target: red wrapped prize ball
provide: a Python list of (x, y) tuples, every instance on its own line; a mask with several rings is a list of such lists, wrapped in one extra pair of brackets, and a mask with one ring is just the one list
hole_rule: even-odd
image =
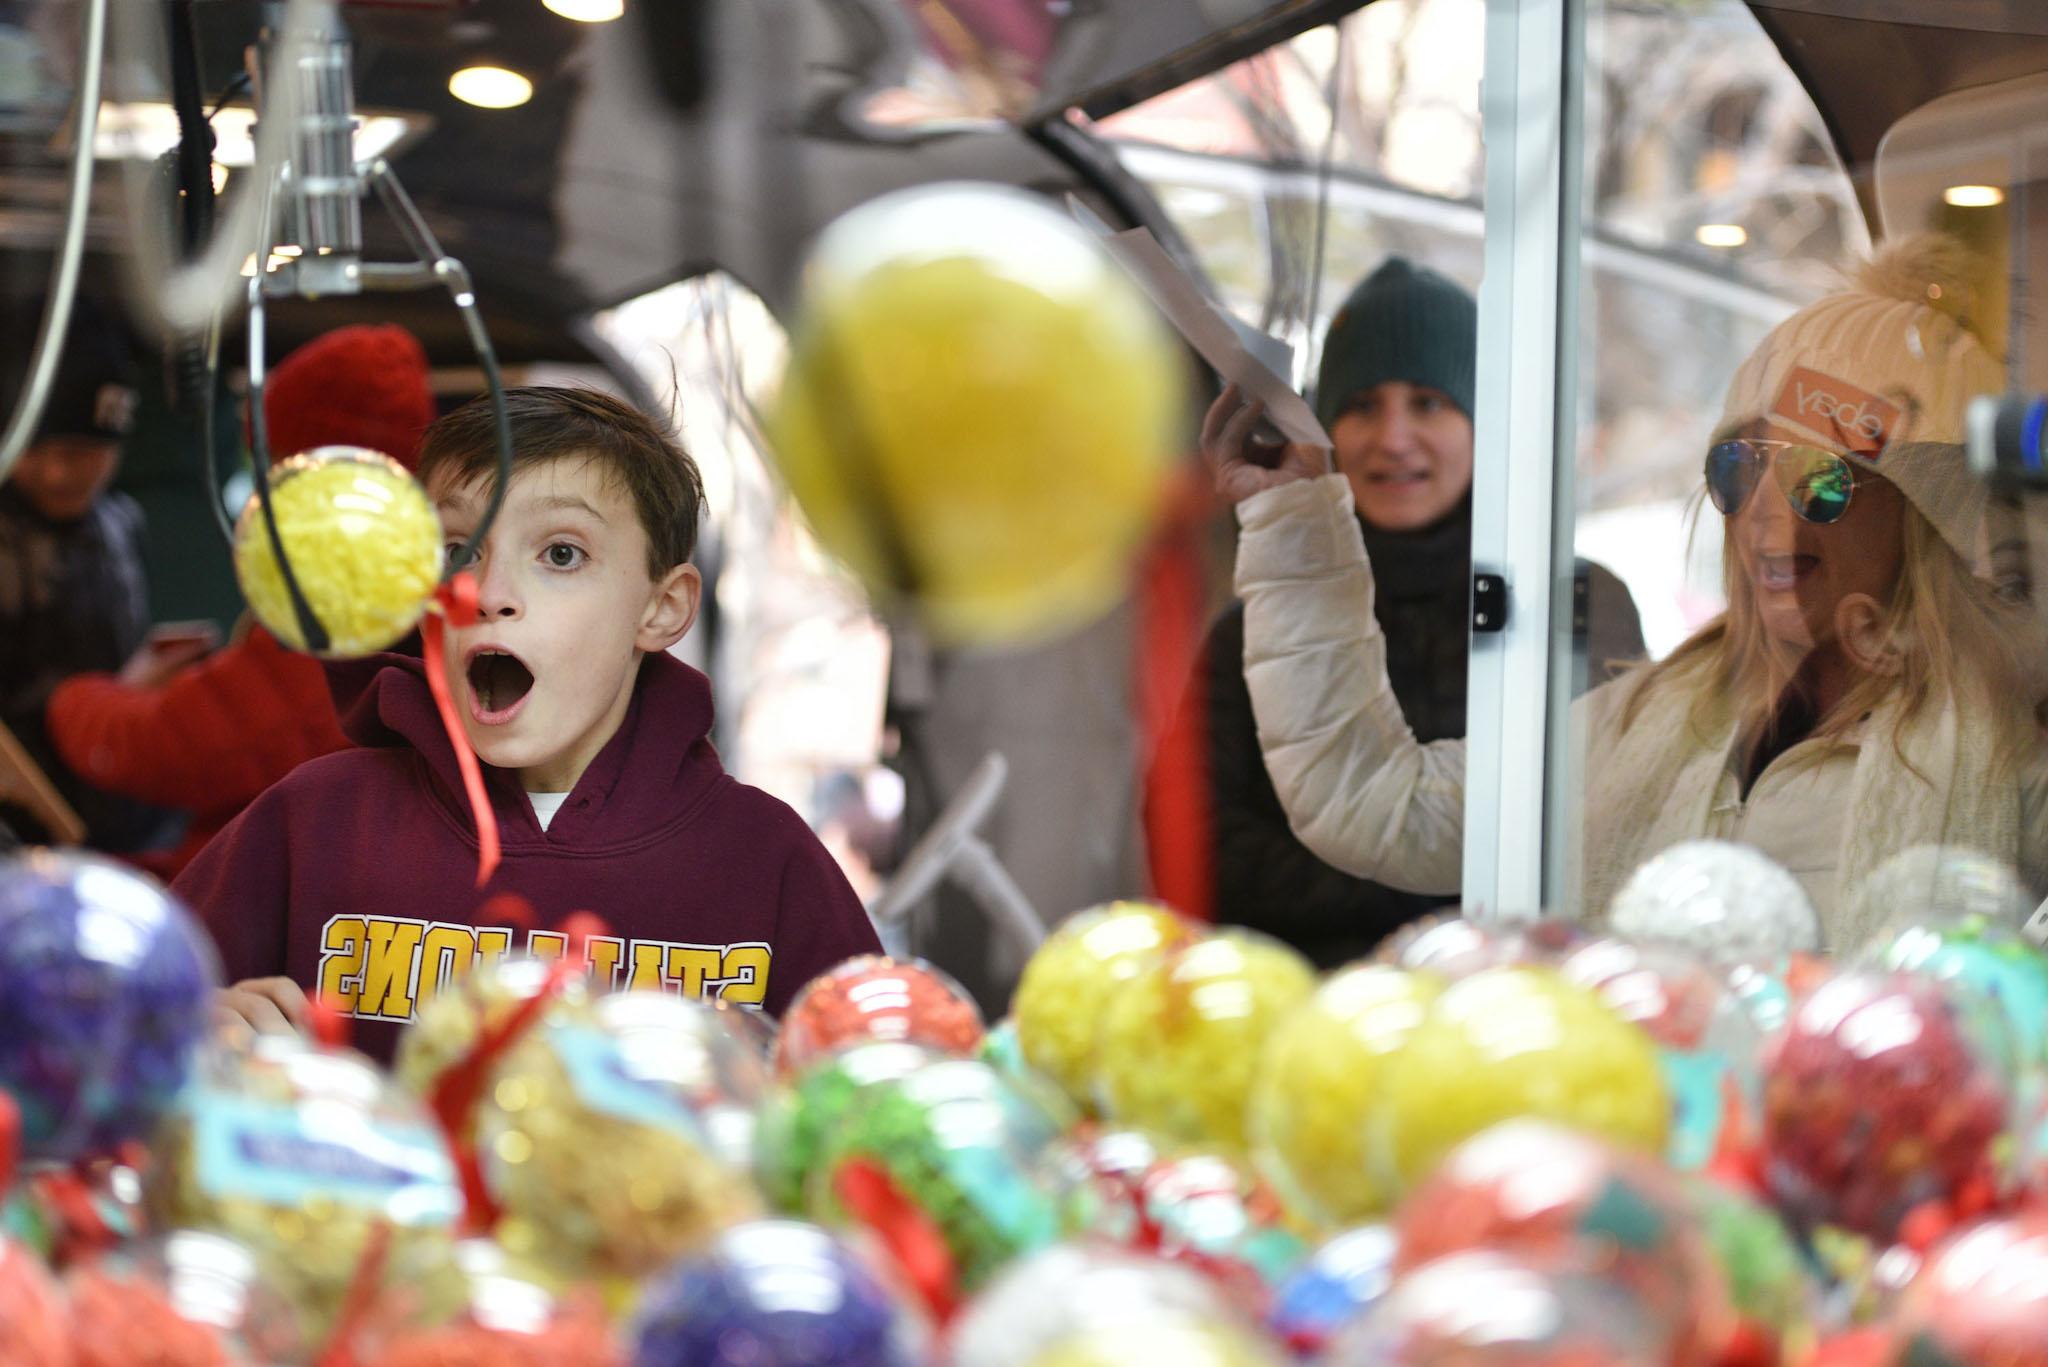
[(1952, 1364), (1956, 1367), (2048, 1367), (2048, 1211), (2035, 1211), (2011, 1218), (1990, 1220), (1964, 1229), (1937, 1247), (1907, 1292), (1898, 1319), (1900, 1338), (1887, 1367), (1924, 1363)]
[(1995, 1020), (1974, 996), (1900, 975), (1852, 973), (1828, 979), (1796, 1006), (1786, 1028), (1765, 1047), (1763, 1141), (1766, 1181), (1774, 1199), (1791, 1218), (1808, 1226), (1831, 1223), (1889, 1244), (1914, 1208), (1996, 1190), (2013, 1127), (2013, 1098)]
[(973, 1000), (959, 984), (941, 970), (921, 960), (899, 960), (878, 954), (849, 959), (814, 979), (799, 992), (784, 1015), (777, 1047), (777, 1068), (784, 1078), (799, 1075), (819, 1060), (846, 1046), (874, 1041), (914, 1043), (949, 1054), (970, 1055), (979, 1047), (985, 1031), (982, 1015)]
[(1703, 1367), (1718, 1360), (1734, 1329), (1733, 1314), (1719, 1267), (1692, 1217), (1690, 1203), (1672, 1175), (1654, 1160), (1616, 1149), (1576, 1132), (1537, 1121), (1510, 1121), (1460, 1145), (1404, 1205), (1395, 1223), (1401, 1244), (1395, 1271), (1405, 1273), (1437, 1259), (1471, 1249), (1491, 1249), (1613, 1283), (1659, 1325), (1670, 1327), (1670, 1367)]
[(17, 1242), (0, 1237), (0, 1367), (48, 1367), (70, 1361), (69, 1338), (63, 1304), (49, 1276), (38, 1260)]

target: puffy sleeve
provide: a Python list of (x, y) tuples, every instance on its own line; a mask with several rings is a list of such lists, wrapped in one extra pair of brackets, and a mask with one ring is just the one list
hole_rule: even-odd
[(1344, 478), (1332, 475), (1273, 488), (1241, 502), (1235, 590), (1245, 606), (1245, 672), (1265, 764), (1295, 834), (1324, 861), (1348, 873), (1413, 893), (1456, 894), (1462, 879), (1465, 743), (1459, 739), (1420, 744), (1407, 724), (1386, 674), (1386, 642), (1373, 611), (1374, 579)]

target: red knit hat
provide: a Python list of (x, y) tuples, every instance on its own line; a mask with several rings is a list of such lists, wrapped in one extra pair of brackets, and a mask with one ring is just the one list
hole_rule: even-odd
[(265, 385), (265, 408), (272, 459), (282, 459), (320, 446), (347, 445), (366, 447), (389, 455), (411, 470), (416, 465), (421, 434), (436, 416), (426, 356), (418, 340), (402, 326), (388, 325), (354, 325), (330, 331), (293, 351), (278, 364)]

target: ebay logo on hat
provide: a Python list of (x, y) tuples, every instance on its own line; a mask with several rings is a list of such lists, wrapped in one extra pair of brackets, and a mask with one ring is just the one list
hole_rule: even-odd
[(1901, 417), (1898, 406), (1841, 379), (1799, 366), (1788, 375), (1772, 407), (1771, 414), (1831, 438), (1845, 450), (1874, 458), (1885, 448), (1889, 433)]

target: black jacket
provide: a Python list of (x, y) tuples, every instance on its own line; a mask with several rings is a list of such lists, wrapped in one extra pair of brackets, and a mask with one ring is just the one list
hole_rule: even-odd
[[(1294, 837), (1262, 760), (1243, 664), (1243, 605), (1235, 603), (1213, 624), (1200, 666), (1205, 698), (1215, 918), (1219, 922), (1253, 927), (1293, 944), (1321, 967), (1333, 967), (1367, 954), (1388, 932), (1456, 898), (1399, 892), (1343, 873), (1323, 862)], [(1470, 627), (1470, 502), (1445, 522), (1416, 533), (1388, 533), (1361, 523), (1376, 580), (1375, 615), (1386, 637), (1388, 677), (1411, 729), (1422, 742), (1464, 736)], [(1588, 646), (1592, 683), (1602, 682), (1617, 665), (1641, 658), (1644, 652), (1638, 616), (1627, 590), (1608, 570), (1582, 561), (1579, 568), (1590, 595)]]
[[(44, 712), (51, 693), (64, 679), (87, 671), (118, 671), (144, 640), (150, 625), (143, 562), (143, 520), (138, 505), (122, 494), (104, 494), (82, 520), (54, 523), (37, 513), (13, 486), (0, 484), (0, 717), (85, 821), (90, 846), (119, 854), (154, 847), (173, 831), (168, 813), (85, 785), (60, 762), (44, 731)], [(9, 819), (25, 822), (25, 814), (14, 812)]]

